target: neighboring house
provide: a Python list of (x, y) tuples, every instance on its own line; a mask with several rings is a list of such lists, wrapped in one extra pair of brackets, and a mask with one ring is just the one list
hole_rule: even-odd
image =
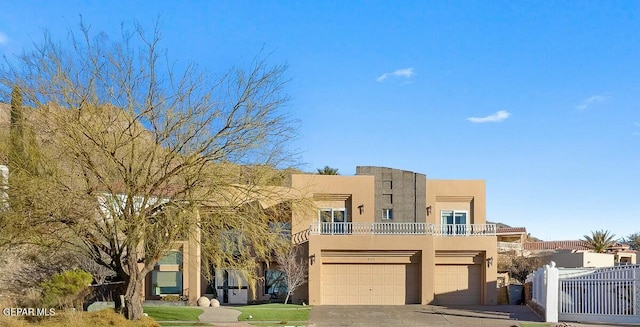
[(636, 252), (630, 249), (630, 245), (616, 243), (604, 253), (593, 253), (586, 242), (582, 240), (570, 240), (566, 241), (551, 241), (529, 242), (524, 243), (524, 253), (529, 256), (533, 256), (544, 257), (544, 262), (555, 261), (558, 267), (572, 268), (589, 267), (610, 267), (619, 264), (636, 264)]
[(496, 231), (497, 239), (498, 253), (512, 252), (512, 251), (518, 254), (522, 254), (523, 246), (527, 238), (526, 228), (522, 227), (498, 227)]

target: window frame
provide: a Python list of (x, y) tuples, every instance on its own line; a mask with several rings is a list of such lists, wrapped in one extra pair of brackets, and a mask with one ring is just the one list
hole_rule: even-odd
[[(468, 210), (450, 209), (441, 209), (440, 212), (440, 221), (442, 228), (442, 234), (449, 235), (468, 235), (471, 230), (470, 225), (470, 216)], [(465, 222), (463, 223), (456, 223), (456, 214), (460, 214), (463, 213)], [(453, 223), (446, 223), (444, 213), (450, 213)]]
[(382, 214), (381, 219), (384, 220), (393, 220), (393, 208), (383, 208), (382, 210)]

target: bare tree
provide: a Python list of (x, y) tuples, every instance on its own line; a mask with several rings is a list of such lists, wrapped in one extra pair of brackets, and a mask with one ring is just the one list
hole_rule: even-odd
[(299, 245), (292, 245), (283, 251), (276, 253), (276, 262), (278, 265), (280, 270), (284, 272), (284, 277), (287, 287), (287, 294), (284, 303), (288, 303), (289, 298), (292, 293), (307, 281), (308, 267), (307, 260), (301, 254), (301, 249)]
[(234, 68), (215, 79), (201, 72), (193, 64), (180, 71), (175, 70), (159, 47), (160, 33), (158, 24), (149, 35), (137, 24), (132, 32), (123, 29), (121, 40), (115, 41), (102, 33), (92, 34), (86, 25), (81, 24), (79, 33), (71, 33), (67, 43), (60, 43), (46, 33), (43, 43), (17, 57), (18, 64), (5, 63), (0, 71), (0, 93), (5, 102), (16, 87), (21, 91), (23, 106), (28, 108), (41, 151), (38, 175), (10, 176), (9, 198), (12, 210), (2, 213), (7, 230), (17, 231), (26, 226), (40, 231), (29, 234), (31, 244), (54, 238), (87, 253), (95, 262), (112, 270), (126, 283), (125, 314), (131, 320), (141, 319), (144, 278), (177, 240), (200, 239), (200, 233), (210, 237), (202, 255), (206, 262), (252, 271), (258, 259), (266, 259), (274, 248), (281, 245), (270, 233), (268, 222), (275, 219), (268, 203), (293, 203), (293, 198), (274, 185), (282, 168), (293, 160), (285, 148), (294, 132), (290, 119), (282, 110), (287, 101), (283, 80), (284, 66), (269, 66), (261, 54), (246, 68)]

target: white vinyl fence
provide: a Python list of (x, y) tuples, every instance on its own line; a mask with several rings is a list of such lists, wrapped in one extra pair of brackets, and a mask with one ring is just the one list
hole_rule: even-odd
[(533, 294), (532, 300), (543, 309), (547, 322), (568, 321), (610, 323), (640, 323), (640, 265), (619, 266), (615, 267), (592, 269), (562, 269), (555, 268), (555, 262), (548, 266), (544, 266), (530, 276)]

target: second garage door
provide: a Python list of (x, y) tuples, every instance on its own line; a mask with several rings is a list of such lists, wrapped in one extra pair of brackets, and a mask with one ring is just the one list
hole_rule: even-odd
[(399, 305), (409, 303), (419, 303), (419, 266), (415, 264), (323, 264), (323, 273), (322, 304), (332, 305), (351, 305), (355, 304), (366, 305)]
[(445, 305), (476, 305), (481, 303), (482, 275), (481, 265), (466, 265), (460, 264), (458, 265), (436, 265), (435, 288), (435, 293), (434, 304)]

